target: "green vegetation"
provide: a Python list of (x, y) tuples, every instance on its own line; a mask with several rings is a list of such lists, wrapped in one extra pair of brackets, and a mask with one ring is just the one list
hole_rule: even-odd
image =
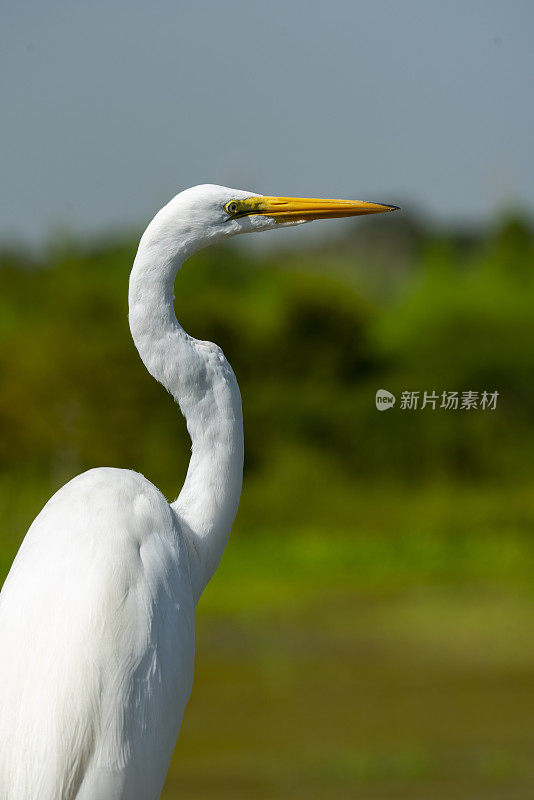
[[(484, 235), (429, 232), (400, 216), (343, 226), (344, 237), (303, 251), (255, 251), (232, 246), (206, 250), (187, 263), (177, 282), (176, 313), (189, 333), (221, 344), (236, 371), (244, 398), (246, 462), (244, 494), (230, 546), (198, 609), (198, 675), (164, 798), (337, 798), (435, 800), (474, 798), (513, 800), (533, 795), (534, 646), (532, 642), (534, 551), (534, 237), (527, 223), (512, 218)], [(131, 342), (127, 325), (127, 277), (135, 252), (134, 240), (89, 246), (63, 243), (38, 260), (19, 250), (0, 253), (0, 572), (3, 579), (27, 526), (54, 489), (81, 470), (105, 464), (139, 469), (171, 498), (179, 491), (190, 451), (185, 426), (170, 397), (146, 373)], [(496, 410), (400, 409), (399, 398), (403, 391), (499, 391)], [(394, 409), (378, 413), (374, 393), (381, 387), (397, 395)]]

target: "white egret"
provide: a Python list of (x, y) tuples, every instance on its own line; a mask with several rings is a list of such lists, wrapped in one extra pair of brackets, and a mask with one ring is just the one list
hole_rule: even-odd
[(362, 202), (271, 197), (207, 184), (181, 192), (160, 211), (142, 236), (130, 277), (129, 318), (133, 340), (148, 371), (173, 395), (185, 417), (192, 442), (192, 453), (185, 483), (176, 501), (169, 504), (155, 486), (137, 472), (111, 468), (91, 469), (68, 482), (48, 502), (28, 530), (0, 594), (0, 800), (155, 800), (159, 798), (192, 684), (194, 655), (194, 615), (197, 601), (220, 561), (238, 506), (242, 483), (243, 443), (241, 399), (234, 373), (218, 346), (191, 338), (178, 324), (173, 309), (173, 283), (181, 263), (198, 249), (229, 236), (313, 220), (390, 211), (396, 207)]

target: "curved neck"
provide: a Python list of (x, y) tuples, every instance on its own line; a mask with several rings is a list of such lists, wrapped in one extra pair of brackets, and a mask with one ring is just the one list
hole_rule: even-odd
[(219, 347), (211, 343), (197, 340), (187, 334), (176, 320), (173, 303), (175, 277), (183, 261), (203, 244), (184, 234), (183, 238), (173, 236), (174, 246), (166, 248), (160, 232), (153, 222), (142, 237), (130, 277), (129, 302), (129, 317), (131, 333), (142, 360), (148, 370), (176, 399), (185, 418), (192, 443), (192, 453), (184, 486), (172, 507), (179, 518), (189, 550), (193, 591), (197, 600), (216, 569), (227, 541), (237, 510), (241, 490), (243, 462), (243, 431), (240, 393), (234, 373)]

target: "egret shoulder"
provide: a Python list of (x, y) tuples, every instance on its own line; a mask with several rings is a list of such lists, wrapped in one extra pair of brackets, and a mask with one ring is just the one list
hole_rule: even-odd
[[(191, 688), (194, 656), (194, 604), (191, 591), (187, 550), (177, 519), (163, 495), (144, 476), (129, 470), (98, 468), (81, 474), (62, 487), (47, 503), (30, 528), (0, 594), (0, 684), (12, 687), (8, 694), (0, 693), (0, 797), (57, 799), (76, 797), (83, 777), (86, 796), (100, 800), (99, 787), (107, 787), (101, 799), (114, 797), (113, 785), (121, 798), (126, 785), (131, 786), (129, 797), (158, 797), (182, 716), (164, 714), (169, 705), (184, 709)], [(57, 789), (65, 775), (73, 782), (58, 796)], [(18, 752), (25, 752), (24, 769), (15, 761)]]

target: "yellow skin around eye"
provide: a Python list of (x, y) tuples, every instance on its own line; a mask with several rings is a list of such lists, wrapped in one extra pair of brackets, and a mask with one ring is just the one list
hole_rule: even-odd
[(265, 211), (267, 207), (265, 203), (262, 203), (263, 198), (259, 197), (251, 197), (246, 199), (229, 201), (224, 207), (226, 212), (232, 216), (237, 216)]

